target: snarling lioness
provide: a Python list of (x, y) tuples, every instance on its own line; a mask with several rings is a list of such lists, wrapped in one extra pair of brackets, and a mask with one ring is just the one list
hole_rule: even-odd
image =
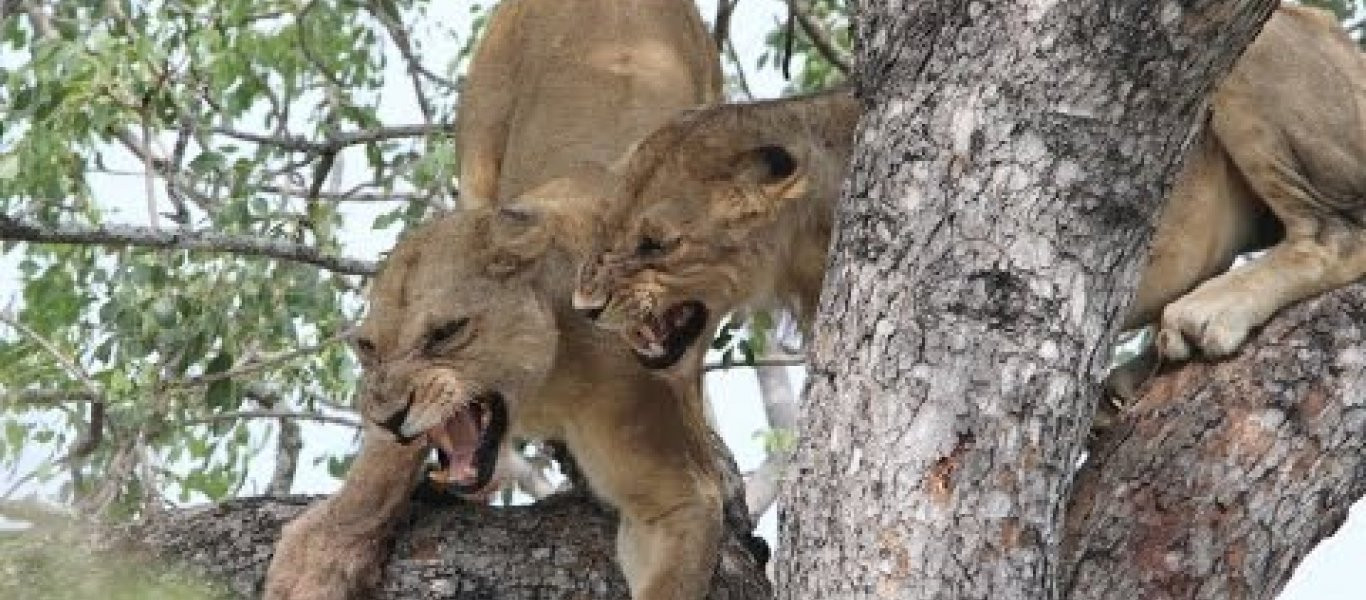
[(465, 492), (483, 490), (493, 477), (500, 450), (513, 436), (563, 441), (594, 493), (619, 510), (618, 555), (634, 600), (700, 600), (711, 578), (722, 527), (720, 484), (697, 386), (672, 386), (651, 375), (612, 337), (594, 327), (569, 306), (574, 266), (588, 250), (601, 204), (616, 180), (602, 167), (679, 110), (716, 100), (719, 95), (719, 63), (693, 4), (674, 0), (566, 2), (559, 0), (507, 0), (497, 7), (469, 73), (459, 109), (463, 211), (420, 227), (399, 241), (370, 290), (370, 306), (353, 342), (365, 372), (358, 397), (366, 427), (364, 444), (341, 490), (286, 526), (267, 576), (267, 599), (339, 599), (363, 595), (377, 584), (387, 542), (406, 505), (426, 455), (436, 448), (442, 467), (433, 480)]
[(803, 97), (718, 106), (686, 112), (643, 140), (620, 165), (620, 195), (606, 214), (600, 248), (581, 268), (573, 301), (602, 327), (619, 330), (645, 365), (685, 378), (698, 371), (714, 328), (727, 313), (745, 304), (795, 309), (802, 326), (808, 326), (823, 279), (833, 203), (841, 181), (861, 106), (847, 90)]
[[(1126, 328), (1159, 322), (1159, 348), (1167, 358), (1184, 359), (1197, 347), (1206, 357), (1233, 353), (1252, 330), (1289, 303), (1359, 279), (1366, 271), (1366, 66), (1357, 48), (1328, 14), (1295, 5), (1280, 7), (1214, 94), (1210, 124), (1187, 160), (1159, 227)], [(582, 266), (574, 303), (607, 328), (618, 329), (648, 365), (683, 372), (695, 371), (707, 344), (692, 319), (714, 320), (746, 303), (778, 303), (794, 307), (802, 324), (809, 324), (819, 291), (831, 229), (832, 209), (860, 107), (846, 94), (827, 94), (807, 98), (716, 107), (682, 115), (641, 142), (624, 173), (622, 209), (610, 219), (602, 250)], [(1224, 273), (1239, 253), (1270, 247), (1249, 265)]]

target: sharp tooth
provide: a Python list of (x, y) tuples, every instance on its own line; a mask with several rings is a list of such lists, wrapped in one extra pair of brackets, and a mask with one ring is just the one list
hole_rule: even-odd
[(666, 352), (662, 344), (658, 342), (653, 342), (647, 347), (646, 351), (649, 356), (653, 358), (656, 358), (664, 356)]
[(426, 404), (421, 407), (417, 407), (411, 412), (401, 427), (401, 434), (405, 437), (414, 437), (431, 429), (444, 421), (441, 410), (433, 404)]
[(572, 295), (571, 301), (572, 307), (578, 310), (599, 309), (603, 307), (604, 303), (600, 301), (593, 296), (576, 289)]
[(644, 324), (638, 328), (636, 334), (641, 340), (647, 344), (651, 344), (658, 343), (659, 338), (657, 337), (656, 332), (650, 324)]

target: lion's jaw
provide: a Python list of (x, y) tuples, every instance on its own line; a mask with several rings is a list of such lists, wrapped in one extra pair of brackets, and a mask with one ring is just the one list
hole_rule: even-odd
[(653, 370), (671, 371), (686, 370), (700, 361), (723, 317), (752, 300), (752, 296), (765, 294), (771, 284), (763, 281), (773, 270), (767, 264), (776, 260), (774, 245), (757, 237), (741, 244), (731, 240), (702, 239), (689, 235), (672, 238), (665, 251), (643, 255), (637, 248), (621, 247), (600, 252), (580, 267), (573, 299), (575, 308), (586, 314), (597, 326), (616, 331), (644, 366)]
[(487, 226), (491, 214), (450, 216), (422, 226), (397, 246), (371, 289), (371, 307), (356, 332), (354, 347), (364, 370), (358, 407), (365, 418), (393, 434), (400, 443), (422, 443), (436, 450), (443, 469), (434, 479), (465, 493), (485, 487), (492, 476), (500, 447), (509, 431), (515, 429), (522, 399), (543, 383), (553, 365), (559, 333), (551, 305), (523, 274), (508, 274), (497, 269)]
[[(509, 429), (510, 419), (508, 398), (502, 391), (481, 391), (482, 387), (462, 378), (456, 369), (438, 365), (423, 365), (407, 369), (379, 365), (368, 371), (362, 382), (361, 412), (364, 417), (394, 434), (398, 441), (405, 444), (424, 443), (435, 451), (442, 470), (432, 476), (437, 482), (450, 484), (462, 493), (471, 493), (487, 486), (493, 474), (500, 447)], [(388, 376), (372, 376), (371, 371), (394, 372)], [(376, 380), (393, 380), (390, 385), (376, 384)]]

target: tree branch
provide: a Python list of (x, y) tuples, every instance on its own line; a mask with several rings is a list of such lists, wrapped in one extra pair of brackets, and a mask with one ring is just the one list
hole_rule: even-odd
[(265, 257), (308, 264), (340, 273), (356, 275), (373, 275), (377, 267), (376, 263), (324, 254), (315, 247), (266, 238), (223, 234), (211, 231), (178, 230), (169, 231), (137, 226), (119, 225), (86, 226), (76, 225), (49, 226), (25, 218), (0, 215), (0, 240), (43, 243), (99, 245), (120, 247), (127, 246), (214, 252)]
[(277, 437), (277, 447), (275, 464), (265, 494), (273, 496), (286, 495), (290, 493), (295, 479), (299, 457), (303, 447), (303, 441), (301, 429), (297, 417), (278, 418), (279, 431)]
[(255, 358), (234, 365), (222, 371), (186, 378), (182, 380), (167, 382), (164, 388), (169, 389), (196, 387), (209, 384), (216, 381), (244, 376), (280, 365), (315, 353), (350, 336), (352, 332), (352, 327), (345, 327), (340, 332), (326, 338), (317, 344)]
[[(386, 564), (378, 599), (446, 597), (517, 599), (544, 598), (593, 598), (597, 600), (627, 600), (628, 591), (614, 560), (615, 519), (585, 495), (561, 493), (530, 506), (495, 508), (452, 500), (417, 503), (393, 547), (393, 558)], [(168, 511), (163, 518), (129, 527), (116, 535), (105, 534), (96, 544), (106, 549), (102, 561), (140, 551), (186, 566), (191, 573), (226, 584), (227, 589), (238, 597), (258, 597), (276, 537), (283, 525), (316, 499), (296, 496), (280, 498), (257, 497), (232, 501), (216, 506)], [(772, 596), (762, 569), (735, 535), (727, 537), (713, 582), (709, 600), (760, 600)]]
[(226, 412), (179, 420), (179, 424), (187, 426), (234, 420), (259, 419), (302, 420), (349, 427), (357, 429), (361, 429), (361, 423), (351, 418), (319, 413), (297, 412), (282, 410), (248, 410), (242, 411)]
[[(98, 447), (103, 438), (104, 419), (106, 407), (100, 387), (78, 363), (64, 353), (51, 342), (21, 321), (18, 317), (8, 310), (0, 310), (0, 320), (34, 342), (55, 360), (68, 375), (82, 385), (90, 402), (89, 424), (73, 445), (72, 450), (64, 460), (79, 459), (88, 455)], [(0, 219), (0, 227), (5, 223)]]
[(724, 52), (725, 44), (730, 40), (730, 24), (735, 8), (738, 4), (739, 0), (717, 0), (717, 5), (713, 25), (712, 37), (715, 46), (718, 52)]
[[(764, 365), (755, 367), (755, 375), (758, 382), (769, 429), (789, 435), (795, 434), (798, 416), (796, 396), (785, 366)], [(783, 478), (791, 461), (792, 449), (781, 444), (769, 444), (769, 452), (764, 461), (745, 481), (746, 504), (750, 511), (751, 518), (757, 521), (775, 501), (781, 490)]]
[(392, 126), (341, 133), (329, 136), (319, 142), (298, 136), (262, 134), (242, 131), (227, 127), (216, 127), (211, 130), (214, 133), (241, 140), (291, 151), (313, 154), (335, 153), (348, 146), (403, 138), (424, 137), (428, 135), (441, 134), (453, 135), (455, 130), (454, 123), (422, 124)]
[(751, 363), (735, 363), (713, 362), (704, 365), (704, 372), (719, 371), (741, 368), (782, 367), (789, 366), (802, 366), (806, 364), (806, 358), (803, 356), (783, 356), (779, 355), (757, 359)]
[(798, 4), (798, 0), (786, 0), (787, 5), (807, 37), (822, 56), (844, 75), (848, 75), (851, 71), (850, 60), (848, 56), (837, 48), (819, 23), (802, 7)]
[(91, 402), (97, 400), (98, 396), (84, 390), (26, 389), (0, 392), (0, 406), (20, 406), (39, 407)]
[(1064, 586), (1075, 600), (1141, 598), (1155, 600), (1198, 598), (1274, 599), (1305, 555), (1342, 524), (1352, 503), (1366, 494), (1366, 333), (1366, 285), (1356, 285), (1294, 306), (1272, 320), (1238, 355), (1218, 363), (1188, 363), (1157, 376), (1101, 442), (1079, 475), (1067, 515)]

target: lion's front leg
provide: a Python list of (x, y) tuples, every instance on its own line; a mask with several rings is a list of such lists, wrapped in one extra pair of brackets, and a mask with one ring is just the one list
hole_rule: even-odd
[(706, 597), (717, 562), (723, 528), (721, 499), (716, 495), (701, 493), (691, 498), (674, 498), (672, 506), (633, 507), (630, 512), (622, 510), (617, 537), (618, 558), (628, 582), (633, 600), (700, 600)]
[(1192, 356), (1197, 348), (1207, 357), (1223, 357), (1236, 351), (1254, 329), (1262, 325), (1279, 310), (1295, 302), (1350, 283), (1366, 275), (1366, 236), (1355, 231), (1327, 241), (1310, 238), (1290, 239), (1276, 246), (1250, 264), (1210, 280), (1164, 309), (1157, 342), (1160, 352), (1169, 359), (1183, 360)]
[(362, 448), (340, 490), (332, 496), (316, 503), (284, 528), (267, 573), (264, 597), (270, 600), (342, 600), (364, 596), (378, 584), (388, 542), (395, 524), (408, 503), (425, 450), (423, 444), (400, 445), (385, 433), (367, 429)]
[(634, 600), (702, 600), (707, 594), (717, 561), (724, 528), (722, 490), (714, 465), (700, 463), (712, 460), (708, 439), (699, 434), (706, 426), (700, 422), (686, 424), (682, 401), (642, 393), (631, 403), (597, 412), (604, 405), (589, 405), (576, 416), (583, 420), (570, 430), (580, 434), (565, 440), (594, 492), (618, 510), (617, 556)]

